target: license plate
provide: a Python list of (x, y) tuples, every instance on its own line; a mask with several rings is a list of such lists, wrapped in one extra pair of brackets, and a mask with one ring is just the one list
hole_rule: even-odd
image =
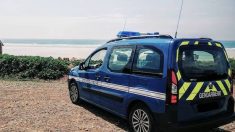
[(221, 91), (218, 91), (214, 92), (209, 92), (203, 93), (199, 93), (199, 98), (201, 99), (205, 98), (209, 98), (221, 96)]

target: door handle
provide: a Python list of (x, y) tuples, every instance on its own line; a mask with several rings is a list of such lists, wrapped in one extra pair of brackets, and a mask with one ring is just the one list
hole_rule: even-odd
[(97, 81), (98, 80), (99, 80), (101, 76), (98, 74), (95, 75)]
[(104, 76), (104, 80), (107, 82), (110, 81), (110, 77), (106, 76), (105, 78)]

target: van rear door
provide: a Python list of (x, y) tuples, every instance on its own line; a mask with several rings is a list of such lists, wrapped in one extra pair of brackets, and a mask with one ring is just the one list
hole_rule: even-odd
[(204, 42), (196, 41), (189, 40), (191, 41), (182, 41), (179, 45), (176, 54), (176, 64), (175, 69), (178, 80), (178, 120), (181, 121), (197, 120), (198, 119), (205, 118), (221, 113), (228, 111), (228, 105), (231, 95), (231, 86), (230, 69), (226, 53), (221, 43), (213, 42)]

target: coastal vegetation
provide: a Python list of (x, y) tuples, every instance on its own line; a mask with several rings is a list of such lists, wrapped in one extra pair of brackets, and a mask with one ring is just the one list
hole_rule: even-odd
[[(74, 58), (70, 60), (68, 59), (69, 58), (65, 59), (60, 58), (56, 59), (52, 57), (48, 57), (30, 56), (16, 56), (5, 54), (1, 55), (0, 56), (0, 78), (19, 79), (37, 79), (50, 80), (54, 80), (59, 79), (65, 76), (71, 68), (72, 68), (79, 65), (82, 60), (79, 60)], [(235, 59), (230, 58), (229, 60), (232, 68), (233, 74), (235, 74)]]
[(0, 56), (0, 78), (4, 78), (25, 79), (36, 79), (53, 80), (58, 79), (62, 77), (68, 73), (69, 69), (79, 64), (81, 60), (74, 60), (70, 61), (70, 60), (59, 59), (55, 59), (51, 57), (28, 56), (16, 56), (4, 54)]

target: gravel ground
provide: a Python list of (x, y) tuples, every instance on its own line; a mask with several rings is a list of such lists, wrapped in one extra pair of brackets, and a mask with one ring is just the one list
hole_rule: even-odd
[[(81, 106), (74, 105), (70, 102), (68, 94), (67, 85), (65, 81), (54, 81), (50, 82), (34, 81), (6, 81), (0, 80), (0, 131), (55, 131), (82, 131), (109, 132), (128, 131), (128, 126), (126, 121), (120, 118), (93, 106), (86, 103)], [(228, 132), (235, 130), (235, 122), (227, 125), (213, 131)]]

